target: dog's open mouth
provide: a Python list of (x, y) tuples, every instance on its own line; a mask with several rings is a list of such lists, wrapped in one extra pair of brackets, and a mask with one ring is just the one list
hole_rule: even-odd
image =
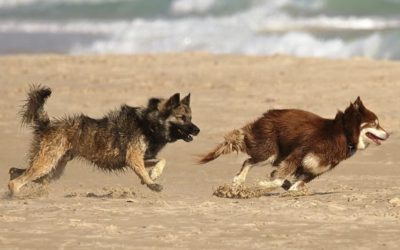
[(172, 131), (175, 136), (173, 136), (177, 139), (181, 139), (185, 141), (186, 142), (190, 142), (194, 140), (193, 136), (195, 136), (199, 133), (199, 129), (194, 125), (185, 125), (173, 124)]
[(370, 139), (377, 145), (381, 145), (381, 141), (383, 141), (386, 139), (383, 139), (369, 132), (368, 133), (367, 131), (366, 136)]
[(186, 142), (189, 142), (193, 140), (193, 137), (191, 135), (188, 135), (182, 139)]
[(182, 138), (185, 142), (191, 142), (193, 140), (193, 136), (185, 129), (181, 128), (179, 128), (179, 133), (181, 134)]

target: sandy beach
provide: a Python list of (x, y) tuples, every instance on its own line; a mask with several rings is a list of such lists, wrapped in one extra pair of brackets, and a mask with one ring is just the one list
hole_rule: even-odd
[[(198, 53), (122, 56), (70, 56), (48, 55), (0, 57), (0, 160), (0, 249), (254, 249), (400, 249), (400, 244), (400, 101), (400, 63), (359, 58), (338, 60), (299, 58), (284, 56), (257, 57)], [(165, 187), (163, 192), (155, 193), (142, 186), (135, 173), (107, 174), (82, 161), (74, 160), (68, 165), (63, 177), (45, 189), (32, 185), (25, 188), (26, 197), (11, 200), (7, 194), (8, 168), (25, 166), (32, 131), (21, 126), (18, 111), (29, 85), (38, 82), (52, 88), (53, 93), (45, 108), (51, 116), (58, 117), (74, 113), (83, 113), (97, 118), (124, 103), (134, 106), (144, 105), (148, 98), (155, 96), (167, 97), (176, 92), (192, 95), (193, 120), (202, 131), (191, 144), (181, 141), (167, 146), (159, 155), (167, 159), (167, 166), (159, 182)], [(366, 106), (379, 116), (381, 124), (392, 136), (379, 147), (372, 146), (342, 163), (332, 171), (311, 182), (309, 186), (310, 194), (306, 196), (286, 196), (284, 190), (277, 190), (260, 198), (246, 199), (223, 199), (212, 195), (214, 189), (231, 181), (246, 156), (231, 154), (205, 165), (195, 164), (195, 157), (213, 147), (227, 131), (241, 126), (273, 108), (300, 108), (332, 119), (338, 109), (342, 110), (360, 95)], [(272, 167), (254, 168), (246, 182), (251, 185), (265, 178)]]

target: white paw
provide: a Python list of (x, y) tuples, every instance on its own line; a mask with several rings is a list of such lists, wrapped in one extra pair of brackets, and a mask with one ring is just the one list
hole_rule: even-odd
[(158, 169), (154, 168), (155, 169), (150, 170), (149, 175), (150, 177), (153, 181), (159, 178), (161, 174), (161, 173)]
[(267, 188), (271, 188), (276, 187), (274, 183), (269, 181), (261, 181), (257, 184), (260, 186)]
[(149, 175), (152, 180), (154, 180), (158, 179), (161, 175), (163, 171), (166, 164), (166, 160), (164, 159), (160, 159), (153, 169), (149, 171)]
[(303, 188), (305, 187), (305, 183), (302, 181), (298, 181), (296, 182), (290, 187), (288, 191), (298, 191)]
[(240, 176), (235, 176), (233, 179), (232, 184), (237, 186), (240, 185), (244, 182), (244, 179)]

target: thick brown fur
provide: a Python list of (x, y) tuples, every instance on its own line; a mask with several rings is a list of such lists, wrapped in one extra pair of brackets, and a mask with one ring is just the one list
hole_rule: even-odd
[(243, 135), (240, 130), (235, 129), (226, 135), (225, 134), (224, 140), (223, 142), (219, 144), (211, 151), (206, 155), (202, 157), (199, 161), (199, 163), (204, 164), (217, 158), (221, 155), (225, 154), (229, 154), (233, 152), (245, 152), (246, 144), (245, 146)]
[(326, 119), (312, 113), (297, 109), (271, 110), (255, 121), (239, 129), (235, 129), (226, 136), (224, 141), (200, 159), (199, 163), (203, 164), (213, 160), (222, 155), (235, 151), (247, 154), (250, 158), (244, 162), (241, 170), (234, 178), (234, 184), (241, 184), (245, 179), (250, 168), (258, 164), (269, 163), (278, 168), (271, 173), (271, 182), (279, 179), (276, 183), (287, 188), (291, 186), (287, 178), (294, 177), (295, 182), (303, 182), (307, 183), (319, 175), (334, 168), (338, 163), (350, 157), (356, 152), (360, 138), (361, 129), (368, 125), (386, 133), (380, 140), (386, 139), (388, 135), (377, 123), (377, 116), (363, 105), (362, 100), (358, 98), (343, 112), (339, 111), (333, 119)]
[[(190, 94), (181, 100), (178, 93), (167, 99), (154, 98), (150, 99), (146, 107), (131, 107), (123, 104), (120, 109), (111, 112), (100, 119), (94, 119), (82, 114), (70, 116), (64, 118), (50, 120), (43, 108), (44, 103), (51, 93), (50, 88), (39, 86), (33, 86), (28, 93), (28, 98), (21, 111), (22, 122), (31, 126), (34, 132), (32, 144), (30, 150), (28, 169), (11, 168), (9, 187), (11, 194), (16, 194), (22, 186), (31, 181), (41, 182), (53, 180), (60, 177), (67, 163), (74, 158), (81, 158), (87, 160), (103, 170), (112, 171), (123, 170), (127, 167), (133, 169), (144, 184), (154, 191), (162, 191), (162, 186), (154, 182), (160, 175), (165, 165), (165, 160), (156, 158), (157, 154), (167, 143), (171, 143), (181, 139), (188, 142), (192, 140), (192, 135), (197, 135), (200, 131), (198, 127), (191, 122)], [(151, 166), (155, 166), (148, 174), (145, 168)]]

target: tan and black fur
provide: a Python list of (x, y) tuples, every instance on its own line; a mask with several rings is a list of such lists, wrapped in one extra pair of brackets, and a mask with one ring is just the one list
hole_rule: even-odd
[[(365, 107), (359, 97), (343, 112), (339, 111), (333, 119), (326, 119), (309, 112), (295, 109), (277, 110), (271, 110), (255, 121), (239, 129), (234, 130), (225, 136), (225, 140), (214, 149), (199, 160), (203, 164), (215, 159), (221, 155), (233, 152), (243, 152), (251, 157), (244, 162), (240, 171), (233, 180), (234, 184), (239, 184), (243, 183), (249, 170), (255, 165), (271, 164), (277, 168), (271, 174), (270, 180), (258, 183), (269, 188), (273, 188), (281, 186), (286, 189), (294, 190), (322, 174), (332, 169), (342, 161), (353, 155), (357, 149), (363, 149), (371, 142), (378, 144), (389, 136), (380, 126), (377, 116)], [(288, 178), (294, 178), (293, 186)]]
[[(187, 142), (193, 140), (192, 135), (197, 135), (200, 131), (198, 127), (191, 122), (190, 94), (181, 100), (178, 93), (167, 99), (154, 98), (150, 99), (146, 107), (131, 107), (123, 104), (120, 109), (111, 112), (100, 119), (94, 119), (82, 114), (70, 116), (63, 118), (50, 120), (43, 108), (45, 102), (52, 92), (49, 88), (34, 85), (28, 93), (28, 98), (21, 112), (22, 122), (31, 126), (34, 132), (34, 136), (30, 150), (28, 169), (10, 168), (10, 181), (8, 185), (11, 194), (16, 194), (22, 186), (31, 181), (41, 182), (53, 180), (60, 177), (67, 163), (74, 158), (81, 158), (87, 160), (103, 170), (116, 171), (131, 168), (150, 189), (158, 192), (162, 190), (162, 186), (154, 182), (161, 174), (166, 163), (165, 159), (157, 159), (157, 154), (167, 143), (171, 143), (181, 139)], [(148, 174), (145, 167), (154, 167)]]

